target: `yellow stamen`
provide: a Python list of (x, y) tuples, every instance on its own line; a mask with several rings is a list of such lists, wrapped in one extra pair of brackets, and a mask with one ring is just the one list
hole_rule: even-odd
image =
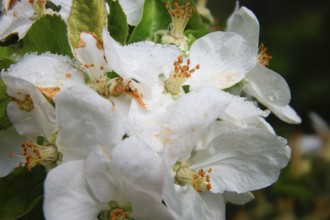
[(263, 46), (265, 45), (262, 43), (261, 42), (259, 49), (258, 58), (258, 62), (263, 65), (265, 66), (269, 66), (269, 60), (272, 59), (272, 56), (268, 55), (266, 51), (267, 51), (267, 48)]
[(109, 217), (108, 215), (109, 220), (127, 220), (131, 219), (129, 217), (129, 211), (128, 213), (125, 209), (119, 208), (116, 208), (112, 209), (109, 213)]
[(45, 96), (48, 98), (49, 98), (53, 99), (55, 96), (56, 95), (60, 92), (60, 88), (58, 87), (54, 87), (44, 88), (38, 87), (39, 91)]
[[(23, 148), (23, 152), (22, 156), (25, 157), (25, 165), (29, 171), (35, 166), (39, 165), (43, 165), (47, 168), (49, 168), (55, 165), (58, 160), (60, 160), (60, 154), (55, 146), (50, 144), (46, 146), (34, 144), (32, 141), (26, 141), (22, 143), (21, 147)], [(9, 157), (18, 156), (20, 155), (15, 155), (12, 153), (10, 153)], [(23, 165), (24, 164), (20, 163), (19, 166)]]
[(118, 95), (125, 94), (131, 96), (138, 104), (144, 108), (145, 108), (148, 106), (144, 103), (143, 98), (143, 94), (139, 93), (138, 89), (134, 88), (132, 81), (124, 81), (123, 78), (119, 77), (115, 77), (117, 78), (112, 79), (110, 87), (110, 94), (116, 96), (120, 96)]
[(190, 69), (190, 59), (187, 59), (186, 64), (187, 65), (183, 65), (183, 58), (180, 54), (176, 60), (173, 64), (174, 68), (174, 70), (171, 74), (168, 79), (165, 80), (165, 85), (164, 83), (165, 91), (170, 93), (173, 95), (177, 95), (181, 92), (181, 88), (184, 83), (194, 72), (200, 68), (200, 66), (198, 63), (194, 68)]
[(175, 170), (176, 174), (175, 178), (178, 184), (183, 185), (187, 184), (192, 185), (194, 189), (198, 192), (202, 192), (206, 190), (210, 191), (212, 188), (210, 180), (210, 174), (212, 170), (211, 168), (206, 171), (202, 169), (197, 170), (199, 171), (194, 171), (190, 169), (189, 164), (183, 165), (179, 161), (174, 167), (174, 172)]
[(166, 4), (166, 7), (169, 12), (172, 21), (169, 34), (174, 38), (179, 39), (183, 38), (184, 37), (183, 33), (186, 26), (188, 22), (191, 17), (194, 10), (194, 8), (190, 7), (190, 2), (188, 2), (184, 5), (181, 6), (176, 2), (173, 4), (174, 8), (170, 8), (169, 4)]
[(13, 101), (15, 101), (19, 106), (19, 107), (22, 111), (29, 112), (34, 108), (34, 105), (32, 100), (30, 96), (29, 95), (25, 95), (23, 100), (20, 100), (14, 97), (12, 97)]

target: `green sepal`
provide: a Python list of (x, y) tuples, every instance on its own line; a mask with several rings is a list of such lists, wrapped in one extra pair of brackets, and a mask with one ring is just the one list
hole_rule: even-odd
[(68, 22), (68, 32), (69, 42), (72, 49), (77, 48), (79, 41), (81, 32), (94, 33), (100, 41), (102, 38), (102, 29), (106, 26), (107, 16), (105, 5), (105, 0), (73, 0), (72, 2), (71, 11)]
[(119, 2), (120, 1), (107, 0), (108, 3), (110, 7), (110, 13), (108, 16), (108, 30), (110, 33), (111, 37), (115, 39), (118, 42), (125, 44), (129, 33), (129, 29), (126, 15), (121, 6)]
[(165, 6), (165, 2), (160, 0), (145, 0), (142, 14), (142, 18), (133, 31), (128, 42), (130, 43), (147, 40), (152, 40), (153, 42), (156, 32), (162, 30), (167, 30), (170, 23), (171, 23), (171, 19), (169, 14)]
[(7, 106), (10, 101), (10, 97), (8, 96), (6, 91), (6, 87), (0, 76), (0, 130), (3, 130), (8, 128), (12, 125), (8, 117), (7, 112)]
[(41, 166), (33, 167), (31, 171), (29, 171), (24, 167), (20, 167), (15, 169), (8, 175), (0, 179), (0, 220), (8, 220), (17, 219), (22, 216), (27, 214), (31, 210), (42, 200), (43, 192), (43, 183), (46, 176), (46, 172), (45, 168)]

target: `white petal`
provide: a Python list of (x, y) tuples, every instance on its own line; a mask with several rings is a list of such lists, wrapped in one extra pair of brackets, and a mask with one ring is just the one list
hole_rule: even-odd
[(187, 159), (198, 138), (202, 135), (205, 129), (220, 116), (229, 103), (227, 96), (227, 93), (221, 91), (213, 87), (207, 87), (197, 92), (191, 92), (183, 96), (176, 102), (169, 106), (167, 113), (160, 122), (162, 125), (159, 132), (158, 137), (163, 143), (166, 156), (172, 161), (176, 161), (180, 156), (182, 160)]
[(54, 54), (48, 52), (40, 55), (34, 53), (26, 55), (25, 57), (16, 64), (11, 66), (8, 70), (8, 74), (14, 77), (20, 78), (30, 82), (36, 86), (44, 88), (51, 87), (61, 87), (75, 83), (83, 84), (84, 80), (84, 76), (74, 67), (74, 63), (72, 61), (69, 57), (60, 55)]
[(127, 17), (127, 21), (129, 25), (136, 26), (140, 20), (141, 19), (144, 1), (145, 0), (119, 0), (120, 4), (122, 7)]
[(0, 131), (0, 177), (7, 176), (5, 175), (9, 174), (16, 166), (17, 168), (20, 162), (25, 162), (25, 157), (22, 156), (23, 152), (21, 145), (25, 140), (26, 142), (26, 138), (19, 135), (13, 127), (9, 128), (9, 129)]
[(258, 128), (260, 128), (266, 130), (272, 134), (276, 134), (276, 133), (273, 127), (263, 118), (259, 117), (258, 122), (259, 120), (259, 123), (257, 127)]
[(231, 87), (243, 79), (248, 71), (252, 69), (256, 65), (257, 59), (257, 54), (252, 49), (246, 40), (237, 34), (233, 33), (219, 31), (211, 33), (195, 41), (190, 50), (191, 67), (195, 67), (198, 63), (200, 65), (200, 69), (193, 73), (186, 83), (193, 87), (198, 87), (208, 85), (215, 85), (222, 89)]
[(161, 200), (163, 188), (164, 176), (164, 165), (161, 159), (158, 154), (157, 154), (142, 141), (134, 137), (130, 137), (125, 139), (120, 143), (116, 147), (112, 152), (112, 159), (109, 164), (116, 173), (118, 177), (120, 174), (124, 180), (133, 185), (130, 187), (135, 188), (152, 196)]
[(84, 161), (72, 161), (59, 166), (49, 172), (45, 181), (45, 189), (43, 209), (46, 219), (53, 220), (63, 219), (82, 220), (87, 220), (96, 219), (101, 210), (108, 207), (94, 199), (93, 195), (90, 194), (88, 187), (83, 174)]
[[(86, 178), (93, 192), (98, 200), (106, 202), (112, 200), (127, 199), (137, 192), (142, 192), (156, 199), (158, 198), (158, 202), (161, 204), (162, 199), (164, 166), (160, 157), (140, 140), (134, 137), (130, 137), (125, 139), (114, 148), (111, 154), (107, 154), (99, 148), (91, 153), (88, 157), (85, 168)], [(116, 188), (116, 192), (112, 190)]]
[(59, 12), (58, 12), (62, 18), (63, 20), (67, 22), (70, 15), (71, 8), (72, 2), (72, 0), (52, 0), (50, 1), (56, 5), (61, 6), (61, 8)]
[(30, 18), (34, 13), (34, 11), (29, 2), (25, 0), (21, 1), (18, 1), (14, 3), (16, 4), (12, 8), (5, 12), (5, 14), (1, 16), (0, 23), (0, 40), (1, 40), (13, 33), (17, 33), (20, 40), (21, 39), (25, 36), (25, 35), (28, 30), (32, 25), (34, 21)]
[(91, 79), (95, 81), (99, 79), (103, 79), (105, 75), (105, 73), (109, 71), (109, 69), (107, 69), (107, 65), (105, 60), (104, 57), (104, 51), (96, 37), (89, 33), (84, 33), (84, 32), (80, 34), (80, 41), (83, 45), (79, 47), (74, 49), (74, 53), (77, 60), (81, 63), (81, 67), (89, 74)]
[(58, 131), (57, 144), (59, 151), (63, 153), (63, 160), (65, 161), (77, 159), (85, 159), (90, 151), (96, 144), (103, 146), (110, 151), (121, 140), (125, 133), (124, 130), (125, 123), (120, 110), (109, 101), (98, 95), (95, 91), (84, 86), (76, 85), (68, 89), (64, 90), (55, 97), (56, 112), (58, 123)]
[(273, 106), (267, 106), (277, 117), (286, 122), (289, 123), (293, 124), (297, 124), (301, 123), (301, 118), (297, 114), (293, 108), (289, 105), (283, 107), (281, 106), (271, 105)]
[(56, 117), (54, 108), (34, 85), (29, 82), (19, 78), (11, 76), (6, 72), (2, 72), (1, 76), (7, 87), (7, 94), (20, 100), (24, 100), (25, 96), (28, 95), (30, 96), (33, 102), (33, 109), (29, 112), (27, 112), (20, 110), (18, 105), (15, 101), (8, 104), (7, 109), (8, 116), (13, 125), (19, 134), (26, 136), (45, 136), (50, 142), (52, 137), (56, 130)]
[(240, 35), (248, 41), (252, 46), (252, 47), (256, 54), (258, 53), (259, 37), (259, 23), (256, 17), (251, 10), (250, 10), (245, 7), (242, 7), (238, 10), (237, 10), (228, 18), (226, 31), (230, 32), (234, 32)]
[(213, 140), (205, 151), (198, 151), (191, 159), (191, 168), (197, 170), (201, 168), (206, 169), (212, 168), (211, 176), (212, 192), (218, 192), (229, 191), (241, 193), (250, 191), (266, 187), (276, 181), (282, 168), (286, 166), (289, 160), (291, 152), (290, 148), (286, 144), (286, 140), (263, 130), (249, 128), (251, 129), (242, 129), (229, 131), (221, 133), (218, 137)]
[(177, 47), (172, 45), (166, 45), (156, 44), (149, 41), (145, 41), (131, 44), (127, 46), (122, 46), (113, 39), (105, 29), (103, 32), (103, 36), (106, 58), (111, 68), (122, 77), (128, 79), (135, 79), (141, 83), (151, 87), (155, 84), (159, 84), (159, 74), (164, 74), (168, 76), (174, 69), (173, 63), (181, 53)]
[(267, 117), (269, 113), (270, 112), (264, 111), (263, 111), (259, 108), (252, 102), (247, 100), (246, 99), (239, 96), (235, 96), (230, 94), (227, 94), (227, 99), (230, 100), (230, 104), (227, 107), (223, 113), (219, 118), (223, 120), (231, 123), (236, 125), (237, 126), (242, 127), (246, 127), (249, 125), (247, 124), (256, 125), (260, 123), (258, 121), (260, 117)]
[(116, 179), (116, 175), (113, 170), (110, 166), (110, 155), (106, 152), (102, 146), (95, 146), (95, 147), (88, 156), (86, 160), (86, 164), (84, 168), (84, 173), (91, 190), (95, 196), (99, 201), (107, 203), (115, 198), (119, 198), (123, 184), (119, 175)]
[(255, 198), (253, 194), (250, 192), (242, 193), (230, 192), (226, 191), (225, 190), (224, 195), (225, 200), (233, 204), (238, 205), (243, 205), (247, 203)]
[[(182, 219), (196, 219), (200, 220), (219, 219), (219, 220), (224, 218), (214, 218), (217, 216), (214, 216), (212, 212), (214, 209), (208, 207), (208, 204), (204, 201), (202, 196), (196, 190), (190, 186), (181, 187), (177, 186), (177, 195), (180, 200), (182, 208)], [(222, 208), (220, 203), (218, 208)], [(219, 195), (219, 198), (221, 198), (221, 195)], [(213, 204), (214, 206), (217, 204)]]
[(222, 194), (218, 194), (207, 191), (201, 193), (200, 194), (202, 198), (206, 204), (212, 215), (212, 219), (223, 220), (225, 220), (225, 202)]
[(160, 201), (147, 194), (144, 192), (134, 192), (136, 193), (130, 195), (129, 197), (129, 201), (131, 201), (133, 205), (133, 209), (134, 209), (130, 217), (134, 219), (164, 219), (168, 220), (181, 219), (181, 218), (176, 217), (174, 213)]
[(257, 64), (254, 69), (249, 72), (246, 77), (248, 86), (248, 91), (253, 90), (252, 95), (256, 98), (263, 104), (267, 106), (272, 105), (285, 106), (289, 104), (291, 97), (290, 89), (286, 81), (282, 76), (275, 72), (267, 68), (260, 64)]

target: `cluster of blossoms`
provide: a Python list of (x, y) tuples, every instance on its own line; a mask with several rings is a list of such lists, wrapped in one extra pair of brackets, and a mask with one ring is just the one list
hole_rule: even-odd
[[(286, 81), (279, 75), (266, 67), (270, 58), (263, 45), (259, 43), (259, 24), (254, 14), (246, 7), (237, 7), (228, 20), (226, 30), (213, 32), (191, 39), (184, 32), (190, 18), (199, 13), (211, 22), (212, 18), (202, 1), (187, 1), (183, 4), (169, 3), (163, 5), (171, 19), (169, 30), (155, 30), (154, 42), (148, 39), (133, 43), (123, 44), (114, 39), (107, 22), (101, 22), (101, 28), (97, 31), (91, 27), (76, 30), (82, 15), (85, 10), (92, 14), (95, 8), (101, 8), (97, 13), (101, 21), (119, 5), (125, 13), (127, 22), (132, 28), (141, 24), (149, 0), (124, 1), (120, 0), (117, 6), (111, 1), (97, 0), (93, 1), (75, 0), (70, 1), (22, 0), (20, 1), (2, 1), (2, 16), (0, 22), (0, 39), (4, 39), (13, 33), (17, 33), (19, 39), (23, 39), (33, 23), (44, 16), (60, 16), (67, 26), (72, 57), (47, 52), (26, 54), (9, 67), (1, 70), (1, 76), (11, 100), (7, 107), (7, 113), (13, 127), (0, 131), (0, 177), (7, 176), (16, 166), (25, 166), (29, 171), (38, 165), (44, 166), (48, 172), (44, 185), (43, 211), (47, 219), (225, 219), (225, 203), (243, 204), (254, 198), (251, 191), (267, 187), (276, 181), (282, 168), (288, 164), (291, 151), (285, 139), (278, 136), (265, 119), (271, 112), (287, 123), (300, 123), (300, 118), (289, 105), (290, 91)], [(51, 3), (59, 8), (55, 11), (46, 5)], [(265, 108), (258, 106), (259, 101)], [(94, 7), (82, 7), (90, 4)]]

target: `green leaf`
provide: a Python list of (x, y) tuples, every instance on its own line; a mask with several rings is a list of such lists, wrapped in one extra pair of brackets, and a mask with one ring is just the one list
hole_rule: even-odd
[(14, 63), (26, 54), (26, 53), (31, 52), (43, 53), (49, 51), (49, 52), (64, 55), (72, 56), (71, 50), (68, 42), (67, 35), (66, 24), (60, 17), (47, 15), (41, 18), (33, 24), (29, 30), (24, 38), (17, 43), (4, 47), (0, 47), (0, 69), (7, 69), (10, 65)]
[(110, 13), (108, 17), (108, 32), (109, 30), (111, 36), (118, 42), (125, 44), (128, 36), (129, 31), (126, 14), (124, 12), (119, 2), (120, 1), (107, 0), (108, 3), (110, 7)]
[(11, 123), (8, 117), (7, 112), (7, 106), (10, 101), (10, 97), (8, 96), (6, 91), (6, 87), (4, 83), (0, 77), (0, 130), (3, 130), (8, 128), (11, 127)]
[(171, 22), (171, 19), (163, 1), (159, 0), (145, 0), (142, 17), (139, 23), (135, 28), (132, 33), (130, 37), (129, 42), (130, 43), (146, 40), (154, 40), (155, 33), (160, 30), (167, 30), (168, 27)]
[(104, 26), (105, 28), (107, 15), (106, 13), (105, 4), (104, 0), (73, 0), (72, 2), (71, 13), (69, 17), (68, 24), (68, 35), (70, 44), (72, 48), (77, 48), (81, 32), (90, 32), (95, 33), (98, 39), (102, 39), (102, 30)]
[(16, 220), (45, 220), (45, 218), (43, 212), (43, 200), (40, 200), (38, 203), (30, 212), (23, 216)]
[(38, 166), (29, 171), (24, 167), (17, 168), (13, 170), (10, 174), (0, 179), (0, 220), (9, 220), (16, 219), (26, 214), (38, 204), (42, 200), (43, 190), (43, 182), (46, 176), (46, 172), (44, 167)]
[(35, 52), (42, 53), (48, 51), (52, 53), (55, 53), (63, 55), (67, 55), (72, 57), (72, 55), (68, 41), (67, 36), (67, 32), (65, 23), (60, 17), (56, 16), (50, 16), (48, 15), (43, 17), (34, 23), (27, 33), (25, 37), (22, 39), (23, 43), (23, 47), (21, 51), (21, 55), (23, 55), (27, 52)]

